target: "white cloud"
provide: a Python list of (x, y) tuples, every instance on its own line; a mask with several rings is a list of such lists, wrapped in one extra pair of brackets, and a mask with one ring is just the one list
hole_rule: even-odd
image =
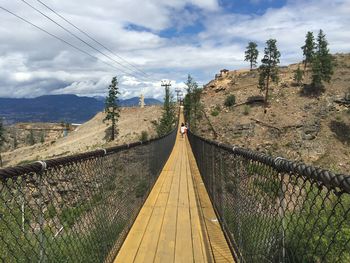
[[(282, 64), (302, 60), (300, 47), (303, 43), (306, 32), (310, 30), (315, 32), (321, 28), (326, 32), (331, 52), (349, 52), (350, 32), (350, 0), (311, 0), (307, 1), (295, 0), (288, 1), (287, 5), (278, 9), (269, 9), (262, 15), (244, 15), (226, 12), (220, 8), (217, 0), (176, 0), (160, 1), (156, 0), (142, 1), (131, 0), (107, 1), (78, 0), (74, 1), (63, 0), (46, 2), (60, 13), (114, 51), (152, 76), (154, 80), (126, 75), (94, 58), (84, 55), (0, 10), (2, 21), (0, 28), (0, 97), (31, 97), (46, 94), (72, 93), (82, 95), (104, 95), (112, 77), (118, 74), (122, 96), (127, 97), (138, 96), (142, 92), (147, 97), (163, 98), (164, 92), (158, 80), (165, 78), (172, 79), (173, 87), (182, 87), (188, 73), (192, 73), (197, 81), (204, 83), (212, 78), (220, 68), (232, 68), (249, 67), (243, 60), (245, 46), (249, 40), (257, 41), (261, 52), (263, 51), (264, 43), (268, 38), (276, 38), (282, 54)], [(108, 60), (76, 40), (19, 1), (5, 0), (0, 4), (105, 61)], [(195, 25), (200, 21), (204, 27), (202, 33), (168, 38), (161, 37), (160, 32), (170, 27), (180, 30), (189, 25)], [(33, 0), (27, 0), (54, 18), (58, 19)], [(130, 23), (146, 30), (130, 30)], [(193, 9), (184, 8), (189, 5), (197, 7)], [(143, 75), (135, 72), (134, 75)]]
[(237, 41), (246, 44), (249, 40), (257, 41), (260, 45), (261, 51), (266, 40), (270, 38), (276, 38), (282, 54), (282, 62), (284, 54), (289, 54), (289, 58), (284, 63), (300, 60), (301, 56), (300, 48), (303, 44), (305, 35), (307, 31), (314, 31), (316, 35), (318, 30), (322, 29), (326, 32), (330, 47), (331, 52), (349, 52), (349, 48), (343, 43), (349, 43), (350, 39), (350, 15), (343, 10), (350, 7), (350, 0), (338, 1), (329, 1), (324, 0), (318, 1), (312, 1), (291, 1), (284, 7), (277, 9), (270, 9), (264, 14), (260, 16), (256, 15), (246, 15), (228, 14), (219, 16), (207, 23), (207, 30), (200, 35), (202, 41), (214, 39), (219, 39), (227, 44)]

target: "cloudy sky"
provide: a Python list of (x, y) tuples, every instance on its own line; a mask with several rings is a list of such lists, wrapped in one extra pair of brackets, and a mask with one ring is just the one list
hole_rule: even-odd
[[(201, 84), (208, 83), (221, 68), (233, 69), (248, 68), (248, 63), (244, 61), (244, 50), (249, 41), (257, 42), (261, 55), (266, 39), (276, 38), (281, 52), (281, 63), (285, 65), (302, 60), (301, 47), (307, 30), (316, 32), (321, 28), (325, 31), (331, 52), (350, 52), (350, 0), (112, 0), (0, 0), (0, 97), (34, 97), (47, 94), (75, 94), (85, 96), (105, 95), (107, 87), (113, 75), (118, 75), (122, 98), (137, 96), (142, 92), (146, 97), (163, 98), (163, 89), (160, 85), (160, 80), (167, 79), (172, 81), (173, 87), (183, 88), (188, 72)], [(104, 46), (99, 45), (48, 9), (44, 3)], [(3, 8), (23, 18), (66, 42), (61, 41), (7, 12)], [(61, 27), (51, 21), (48, 17), (58, 23)]]

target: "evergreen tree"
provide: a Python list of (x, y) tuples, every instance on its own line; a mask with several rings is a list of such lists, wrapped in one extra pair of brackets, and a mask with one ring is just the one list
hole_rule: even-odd
[(43, 143), (45, 142), (45, 137), (44, 132), (41, 132), (40, 137), (40, 142)]
[(184, 99), (184, 112), (185, 118), (187, 122), (190, 122), (191, 118), (191, 111), (192, 99), (193, 90), (196, 88), (197, 84), (193, 79), (190, 74), (188, 74), (188, 78), (186, 83), (185, 83), (187, 87), (186, 90), (187, 93)]
[(184, 112), (186, 120), (189, 124), (191, 129), (195, 131), (197, 127), (197, 122), (201, 119), (202, 115), (202, 108), (203, 108), (201, 103), (200, 100), (202, 89), (199, 88), (197, 82), (190, 76), (192, 75), (188, 75), (188, 78), (186, 83), (185, 83), (187, 87), (187, 93), (184, 100)]
[(322, 85), (322, 81), (328, 82), (329, 83), (333, 74), (333, 66), (332, 57), (330, 53), (329, 54), (328, 43), (326, 37), (322, 30), (320, 30), (317, 39), (316, 52), (313, 60), (312, 69), (312, 86), (316, 88), (320, 88)]
[(298, 86), (301, 86), (303, 78), (303, 72), (300, 68), (300, 66), (298, 66), (298, 67), (294, 72), (294, 76), (293, 78), (295, 82), (296, 82)]
[(258, 87), (262, 90), (265, 90), (265, 108), (267, 105), (268, 95), (270, 80), (277, 83), (278, 81), (278, 65), (280, 61), (279, 59), (280, 57), (280, 53), (277, 48), (276, 43), (277, 41), (274, 39), (270, 39), (266, 42), (266, 46), (264, 50), (264, 57), (261, 61), (262, 63), (259, 68), (259, 83)]
[(30, 130), (30, 133), (27, 137), (27, 141), (29, 145), (34, 145), (35, 143), (34, 133), (33, 130)]
[(175, 108), (175, 104), (173, 101), (173, 96), (171, 92), (170, 91), (170, 86), (165, 86), (165, 93), (163, 106), (161, 119), (160, 120), (156, 125), (156, 129), (158, 136), (161, 136), (166, 134), (170, 132), (174, 127), (175, 121), (176, 121)]
[(320, 88), (322, 85), (322, 67), (321, 62), (319, 56), (315, 56), (314, 60), (313, 58), (312, 69), (312, 86), (315, 88)]
[(113, 77), (111, 83), (108, 88), (108, 96), (106, 97), (105, 104), (105, 110), (106, 116), (103, 121), (103, 123), (107, 121), (111, 123), (111, 136), (110, 140), (114, 140), (116, 135), (118, 134), (117, 123), (120, 116), (120, 111), (119, 107), (117, 103), (119, 91), (118, 90), (118, 86), (117, 77)]
[(256, 67), (258, 55), (259, 53), (257, 49), (257, 44), (254, 42), (249, 42), (247, 48), (246, 46), (245, 57), (245, 61), (249, 61), (250, 63), (250, 69), (251, 71), (253, 67)]
[(1, 149), (5, 142), (5, 130), (1, 117), (0, 120), (0, 167), (2, 167), (3, 163), (2, 165)]
[(303, 54), (304, 60), (303, 59), (304, 67), (304, 71), (305, 71), (308, 64), (312, 64), (313, 59), (315, 52), (316, 45), (314, 39), (313, 32), (307, 32), (306, 36), (305, 45), (300, 48), (303, 50)]
[(14, 134), (13, 143), (13, 147), (15, 150), (18, 146), (17, 136), (15, 132)]

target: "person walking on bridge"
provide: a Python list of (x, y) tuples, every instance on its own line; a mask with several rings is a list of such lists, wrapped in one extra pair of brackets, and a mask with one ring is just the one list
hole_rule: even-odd
[(183, 138), (185, 133), (186, 133), (187, 128), (186, 127), (184, 124), (185, 123), (182, 123), (180, 129), (181, 137)]

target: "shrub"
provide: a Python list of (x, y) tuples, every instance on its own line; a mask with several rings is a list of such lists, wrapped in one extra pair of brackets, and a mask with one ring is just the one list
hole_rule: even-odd
[(216, 108), (211, 111), (211, 115), (214, 116), (214, 117), (219, 115), (219, 112)]
[(136, 198), (140, 198), (144, 196), (148, 190), (148, 184), (146, 180), (142, 179), (141, 180), (136, 187), (135, 192)]
[(27, 136), (27, 142), (29, 145), (33, 145), (37, 142), (35, 142), (34, 134), (33, 130), (30, 130), (30, 132)]
[(147, 131), (142, 131), (140, 138), (140, 141), (143, 142), (147, 141), (149, 137), (149, 135)]
[(235, 103), (235, 96), (231, 94), (232, 95), (228, 95), (225, 100), (224, 104), (226, 107), (230, 107), (234, 105)]
[(249, 115), (250, 111), (250, 106), (249, 105), (245, 105), (244, 108), (243, 114), (245, 115)]
[(301, 86), (302, 85), (303, 77), (303, 72), (300, 68), (300, 66), (298, 66), (298, 67), (294, 72), (294, 74), (293, 79), (298, 86)]

